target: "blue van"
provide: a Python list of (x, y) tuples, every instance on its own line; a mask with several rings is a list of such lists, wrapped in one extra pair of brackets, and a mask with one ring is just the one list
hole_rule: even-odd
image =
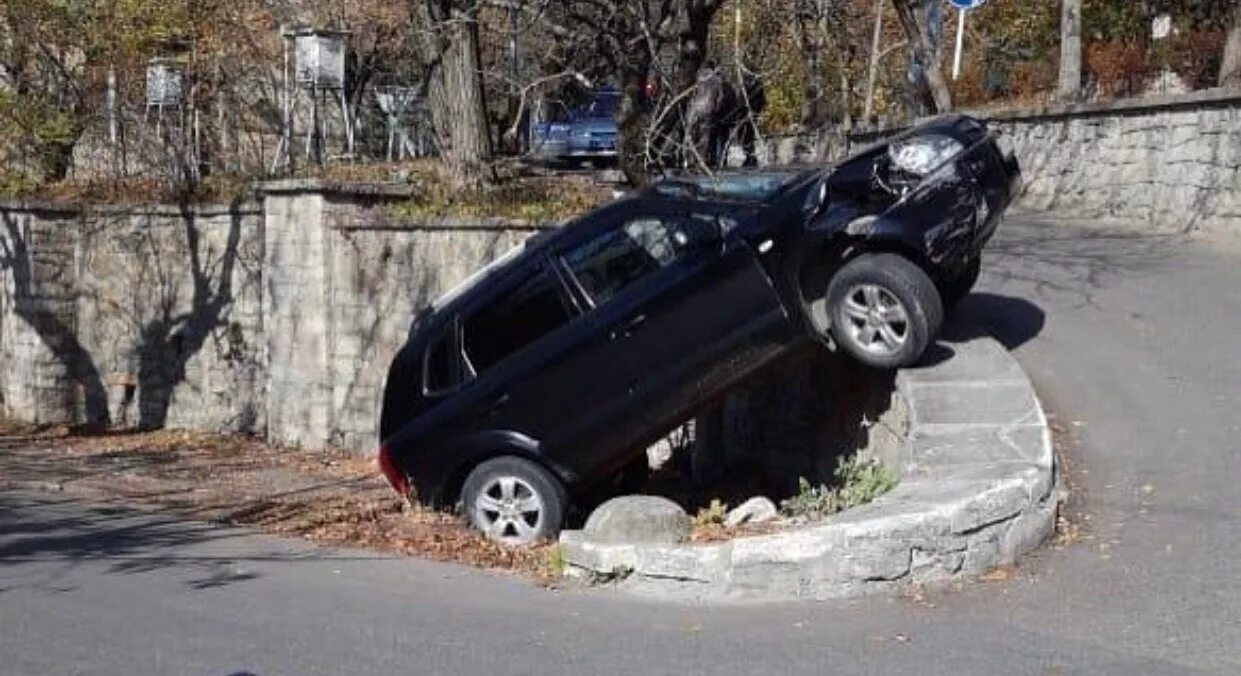
[(594, 92), (587, 104), (570, 109), (557, 102), (546, 102), (544, 108), (544, 119), (533, 122), (530, 127), (530, 156), (545, 161), (613, 161), (617, 155), (617, 127), (614, 116), (620, 97), (616, 89), (599, 89)]

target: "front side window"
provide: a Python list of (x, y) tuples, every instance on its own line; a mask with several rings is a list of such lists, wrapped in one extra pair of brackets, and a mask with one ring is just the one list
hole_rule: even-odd
[(562, 299), (558, 282), (541, 270), (515, 286), (513, 291), (492, 300), (472, 313), (464, 322), (463, 333), (466, 356), (477, 373), (481, 373), (568, 322), (572, 315)]
[(566, 254), (564, 260), (580, 284), (596, 305), (601, 305), (637, 281), (675, 262), (682, 254), (683, 246), (674, 235), (674, 224), (666, 219), (645, 217), (629, 221), (620, 227), (609, 231)]

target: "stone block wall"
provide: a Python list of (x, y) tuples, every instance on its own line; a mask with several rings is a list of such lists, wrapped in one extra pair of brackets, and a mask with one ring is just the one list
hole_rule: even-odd
[[(77, 402), (85, 392), (74, 385), (79, 373), (88, 370), (89, 364), (81, 360), (81, 347), (75, 339), (77, 328), (75, 282), (75, 246), (73, 213), (44, 209), (0, 212), (0, 386), (0, 405), (5, 413), (39, 424), (72, 422)], [(94, 406), (100, 406), (101, 387), (96, 374), (87, 374), (82, 381), (93, 381)]]
[(4, 415), (40, 423), (109, 423), (122, 426), (171, 427), (264, 434), (272, 442), (309, 447), (337, 446), (364, 451), (374, 448), (382, 390), (391, 358), (406, 339), (414, 313), (491, 260), (543, 228), (493, 220), (408, 223), (389, 216), (392, 202), (408, 197), (408, 188), (288, 180), (265, 186), (261, 203), (221, 206), (94, 209), (36, 204), (0, 203), (0, 400)]
[[(414, 313), (485, 265), (534, 233), (525, 227), (428, 225), (394, 229), (379, 229), (363, 224), (352, 225), (341, 223), (335, 233), (331, 260), (333, 285), (329, 302), (333, 338), (328, 358), (332, 389), (331, 410), (336, 414), (328, 439), (349, 449), (374, 446), (383, 385), (391, 359), (407, 337)], [(347, 219), (347, 209), (337, 213)]]
[(328, 444), (356, 450), (369, 450), (375, 446), (383, 386), (391, 360), (405, 340), (415, 313), (481, 267), (542, 229), (538, 226), (484, 219), (411, 223), (390, 216), (392, 203), (409, 195), (400, 188), (289, 181), (266, 187), (267, 221), (266, 292), (269, 366), (269, 439), (281, 443), (309, 446)]
[(11, 204), (1, 207), (0, 294), (0, 394), (5, 414), (42, 423), (111, 423), (152, 428), (166, 426), (254, 432), (264, 427), (263, 319), (259, 299), (263, 232), (257, 204), (216, 207), (83, 210), (52, 205)]
[(1241, 95), (1210, 93), (1146, 103), (1012, 112), (994, 116), (992, 121), (1012, 139), (1025, 174), (1027, 187), (1020, 203), (1024, 208), (1048, 210), (1090, 218), (1107, 217), (1163, 229), (1241, 232)]

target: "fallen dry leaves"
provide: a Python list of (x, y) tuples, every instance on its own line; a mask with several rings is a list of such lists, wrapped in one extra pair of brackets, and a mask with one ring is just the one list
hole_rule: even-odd
[(184, 517), (255, 528), (278, 535), (299, 537), (326, 544), (361, 547), (526, 574), (547, 582), (556, 577), (550, 545), (524, 549), (509, 549), (488, 541), (466, 527), (457, 516), (411, 506), (393, 494), (376, 470), (373, 460), (341, 451), (308, 451), (275, 447), (254, 439), (181, 431), (76, 433), (64, 427), (43, 428), (0, 420), (0, 485), (59, 491), (94, 499), (118, 499), (137, 507), (170, 511)]

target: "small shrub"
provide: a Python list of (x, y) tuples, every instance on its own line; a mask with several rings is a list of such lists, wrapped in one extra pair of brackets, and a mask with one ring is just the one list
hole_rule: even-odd
[(727, 505), (718, 499), (712, 499), (708, 506), (700, 509), (693, 520), (694, 527), (700, 527), (723, 524), (728, 510)]
[(835, 472), (839, 485), (835, 487), (824, 485), (815, 486), (803, 477), (799, 481), (799, 491), (796, 495), (782, 502), (781, 508), (787, 515), (821, 519), (841, 511), (868, 503), (892, 489), (899, 482), (895, 472), (872, 459), (864, 459), (856, 455), (848, 459), (842, 459)]
[(874, 460), (861, 460), (855, 456), (853, 460), (841, 464), (835, 474), (842, 483), (838, 489), (840, 497), (840, 509), (846, 509), (868, 503), (892, 489), (898, 482), (898, 477), (894, 471)]
[(799, 480), (799, 492), (794, 496), (781, 502), (781, 508), (788, 516), (802, 516), (812, 518), (821, 518), (834, 513), (838, 511), (836, 491), (825, 485), (814, 486), (802, 476)]
[(567, 565), (563, 549), (558, 544), (550, 546), (547, 550), (546, 559), (546, 566), (549, 576), (553, 578), (559, 578), (564, 576)]

